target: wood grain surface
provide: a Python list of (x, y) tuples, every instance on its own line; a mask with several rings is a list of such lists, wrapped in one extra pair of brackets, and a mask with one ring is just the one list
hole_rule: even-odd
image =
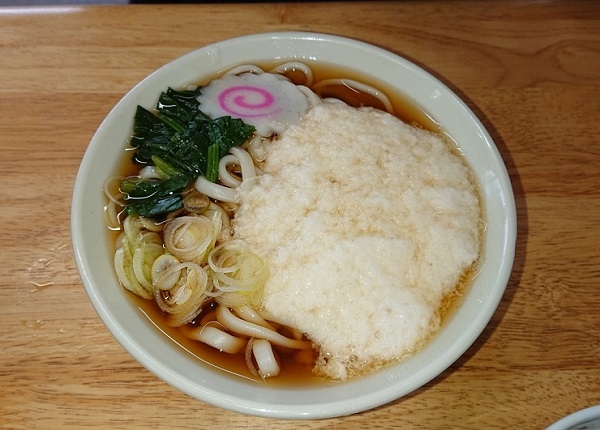
[[(340, 2), (36, 7), (0, 7), (0, 218), (3, 231), (0, 237), (0, 428), (11, 429), (190, 429), (194, 428), (429, 429), (541, 429), (569, 413), (600, 403), (600, 3), (593, 1), (437, 1)], [(349, 36), (386, 48), (426, 68), (457, 92), (479, 116), (496, 142), (508, 168), (516, 196), (519, 224), (515, 266), (505, 296), (485, 332), (453, 366), (422, 388), (385, 406), (348, 417), (305, 422), (262, 419), (222, 410), (184, 395), (149, 373), (126, 352), (109, 333), (90, 304), (76, 270), (70, 236), (71, 195), (79, 163), (94, 132), (114, 104), (141, 79), (169, 61), (209, 43), (244, 34), (279, 30), (308, 30)]]

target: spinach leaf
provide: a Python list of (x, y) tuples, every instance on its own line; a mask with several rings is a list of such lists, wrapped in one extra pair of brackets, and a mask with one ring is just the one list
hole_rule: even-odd
[(163, 180), (155, 180), (127, 179), (122, 182), (121, 189), (126, 196), (125, 200), (129, 203), (126, 209), (128, 214), (139, 215), (147, 217), (159, 217), (179, 209), (184, 206), (181, 194), (189, 184), (189, 178), (183, 174), (179, 174)]
[(249, 125), (238, 119), (235, 119), (228, 116), (224, 116), (216, 119), (206, 125), (208, 137), (211, 143), (217, 143), (219, 146), (219, 159), (226, 155), (232, 146), (237, 146), (245, 142), (248, 138), (255, 130), (254, 126)]
[(170, 88), (160, 96), (157, 107), (158, 112), (157, 117), (167, 125), (179, 132), (184, 132), (190, 122), (194, 121), (196, 116), (200, 114), (201, 119), (205, 121), (211, 120), (197, 109), (199, 104), (196, 98), (200, 95), (201, 89), (199, 88), (192, 91), (176, 91)]
[(123, 182), (121, 187), (126, 197), (127, 213), (150, 217), (161, 217), (183, 206), (181, 193), (199, 176), (203, 175), (215, 182), (218, 176), (218, 160), (227, 154), (231, 147), (241, 145), (255, 132), (255, 128), (239, 119), (224, 117), (212, 119), (200, 111), (197, 96), (202, 92), (200, 87), (195, 90), (174, 90), (170, 88), (161, 94), (154, 113), (138, 105), (135, 113), (133, 135), (131, 139), (131, 145), (135, 150), (131, 160), (137, 164), (154, 166), (163, 179), (157, 180), (128, 179)]

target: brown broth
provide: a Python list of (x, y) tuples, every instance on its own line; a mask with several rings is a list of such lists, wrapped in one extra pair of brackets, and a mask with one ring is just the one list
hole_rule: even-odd
[[(214, 367), (228, 374), (247, 379), (262, 382), (261, 379), (251, 374), (246, 365), (244, 351), (236, 354), (230, 354), (219, 351), (198, 341), (187, 338), (179, 328), (168, 326), (167, 318), (153, 301), (140, 298), (127, 291), (124, 291), (148, 319), (172, 340), (201, 361)], [(269, 385), (289, 385), (298, 386), (310, 383), (311, 385), (330, 382), (312, 375), (312, 369), (313, 363), (299, 362), (294, 359), (294, 353), (284, 353), (277, 351), (278, 358), (281, 366), (281, 373), (276, 377), (268, 380)], [(198, 318), (211, 310), (206, 308)]]
[[(351, 79), (370, 86), (377, 89), (386, 95), (389, 99), (394, 110), (394, 115), (405, 122), (415, 126), (423, 128), (433, 132), (440, 132), (440, 126), (429, 115), (413, 102), (410, 101), (406, 96), (372, 76), (365, 76), (352, 70), (342, 69), (336, 66), (310, 62), (305, 62), (312, 68), (315, 83), (330, 79), (343, 77), (345, 79)], [(322, 97), (331, 97), (341, 99), (353, 107), (368, 106), (380, 109), (385, 110), (384, 106), (374, 97), (367, 93), (355, 91), (343, 86), (329, 86), (321, 94)], [(302, 84), (302, 79), (294, 76), (288, 77), (297, 84)]]
[[(243, 351), (237, 354), (223, 353), (198, 341), (187, 338), (180, 329), (168, 326), (166, 317), (153, 301), (142, 299), (123, 289), (127, 295), (146, 317), (174, 342), (202, 361), (228, 374), (256, 381), (262, 381), (251, 374), (246, 365)], [(388, 96), (393, 107), (395, 116), (408, 123), (442, 135), (440, 126), (425, 112), (403, 95), (385, 85), (373, 77), (368, 77), (346, 70), (341, 70), (337, 67), (306, 62), (313, 70), (315, 83), (327, 79), (342, 77), (355, 80), (378, 89)], [(281, 366), (280, 376), (268, 380), (268, 384), (276, 386), (301, 386), (340, 383), (337, 381), (325, 380), (312, 374), (313, 363), (295, 361), (293, 355), (278, 353)], [(476, 272), (476, 264), (463, 274), (455, 291), (445, 297), (438, 311), (443, 326), (457, 310)], [(341, 87), (330, 87), (324, 96), (340, 98), (352, 106), (367, 106), (382, 108), (381, 103), (368, 94), (360, 93)], [(127, 154), (118, 169), (117, 175), (126, 176), (137, 174), (138, 167), (132, 165)], [(292, 72), (286, 75), (297, 84), (303, 84), (304, 78), (297, 73)], [(278, 64), (259, 64), (263, 69), (269, 70)], [(114, 242), (116, 231), (109, 235)], [(209, 310), (203, 310), (201, 317)], [(199, 82), (201, 86), (207, 82)], [(316, 360), (316, 352), (312, 353)], [(431, 339), (426, 339), (425, 344)], [(447, 136), (443, 137), (448, 141)], [(452, 146), (452, 142), (447, 142)]]

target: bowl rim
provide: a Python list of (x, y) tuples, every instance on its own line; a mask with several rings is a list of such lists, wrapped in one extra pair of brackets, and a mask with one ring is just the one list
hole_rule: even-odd
[[(159, 378), (192, 397), (225, 409), (257, 416), (285, 419), (331, 418), (364, 411), (393, 401), (421, 387), (439, 375), (468, 350), (488, 324), (502, 298), (512, 270), (515, 250), (517, 217), (511, 182), (501, 156), (490, 135), (477, 117), (459, 97), (438, 79), (412, 62), (392, 52), (356, 39), (323, 33), (289, 31), (245, 35), (204, 46), (165, 64), (138, 83), (116, 104), (99, 126), (83, 157), (74, 186), (71, 213), (72, 240), (76, 263), (85, 289), (97, 313), (117, 341), (140, 363)], [(174, 76), (176, 81), (201, 70), (195, 64), (199, 57), (212, 64), (211, 75), (231, 65), (233, 53), (240, 54), (240, 47), (259, 49), (261, 54), (281, 51), (281, 58), (299, 59), (295, 49), (302, 47), (304, 58), (321, 55), (328, 55), (341, 64), (346, 52), (338, 54), (338, 50), (363, 54), (374, 62), (396, 67), (417, 83), (425, 81), (429, 95), (428, 104), (440, 99), (457, 110), (452, 115), (466, 122), (471, 133), (482, 147), (470, 150), (474, 157), (481, 157), (490, 163), (478, 174), (484, 181), (485, 194), (493, 195), (494, 210), (503, 213), (493, 230), (499, 261), (490, 262), (489, 281), (494, 283), (494, 289), (484, 289), (478, 297), (469, 297), (468, 307), (484, 309), (468, 322), (455, 323), (455, 316), (435, 337), (452, 330), (463, 330), (461, 337), (443, 349), (434, 339), (413, 357), (369, 376), (325, 387), (271, 388), (242, 381), (227, 382), (230, 377), (211, 370), (210, 366), (198, 365), (199, 377), (192, 378), (185, 368), (191, 360), (184, 350), (173, 354), (169, 339), (160, 339), (152, 345), (132, 332), (132, 326), (147, 333), (156, 332), (156, 328), (137, 326), (137, 319), (125, 319), (114, 310), (120, 298), (110, 298), (99, 286), (100, 280), (94, 262), (101, 253), (89, 249), (90, 226), (84, 219), (90, 216), (97, 221), (99, 206), (85, 191), (90, 188), (90, 172), (98, 168), (93, 159), (104, 154), (101, 144), (108, 129), (116, 122), (125, 121), (126, 107), (155, 101), (159, 94), (145, 94), (146, 89), (157, 85), (165, 76)], [(228, 390), (210, 385), (216, 381), (226, 385)], [(165, 365), (170, 361), (169, 350), (178, 363)], [(425, 367), (418, 365), (415, 357), (426, 361)], [(100, 195), (102, 185), (95, 184)], [(381, 73), (391, 75), (385, 68)]]
[[(576, 427), (600, 420), (600, 405), (593, 406), (590, 406), (572, 413), (564, 417), (547, 427), (546, 430), (575, 430)], [(586, 427), (581, 427), (582, 430)]]

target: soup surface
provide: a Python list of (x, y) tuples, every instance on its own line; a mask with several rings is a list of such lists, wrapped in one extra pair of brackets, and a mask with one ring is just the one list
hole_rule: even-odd
[[(142, 299), (130, 294), (140, 311), (175, 342), (202, 361), (223, 371), (253, 380), (262, 381), (248, 370), (244, 353), (226, 354), (195, 340), (190, 339), (183, 334), (184, 329), (169, 326), (167, 318), (152, 301)], [(382, 91), (390, 100), (395, 116), (408, 124), (443, 135), (439, 125), (416, 105), (412, 104), (401, 95), (393, 91), (374, 79), (356, 75), (351, 72), (338, 70), (334, 67), (310, 64), (313, 71), (315, 85), (328, 79), (341, 77), (365, 83)], [(337, 383), (330, 378), (314, 375), (313, 370), (319, 353), (312, 351), (298, 353), (294, 351), (278, 351), (278, 358), (281, 364), (281, 372), (278, 377), (269, 379), (268, 384), (300, 385), (313, 384)], [(385, 108), (377, 98), (369, 94), (344, 85), (332, 85), (319, 89), (319, 96), (337, 98), (354, 107), (370, 106), (380, 109)], [(476, 269), (476, 263), (467, 267), (460, 276), (455, 289), (446, 294), (436, 310), (436, 318), (443, 323), (460, 303), (460, 296), (465, 292)], [(119, 170), (119, 174), (126, 176), (136, 175), (139, 167), (132, 165), (128, 156)], [(300, 85), (304, 84), (304, 75), (291, 71), (285, 75), (295, 83)], [(444, 136), (448, 150), (456, 156), (460, 156), (455, 144), (446, 136)], [(209, 302), (192, 325), (199, 324), (204, 315), (210, 313), (213, 304)], [(481, 238), (481, 231), (477, 231), (477, 235)], [(271, 67), (263, 66), (266, 70)]]

